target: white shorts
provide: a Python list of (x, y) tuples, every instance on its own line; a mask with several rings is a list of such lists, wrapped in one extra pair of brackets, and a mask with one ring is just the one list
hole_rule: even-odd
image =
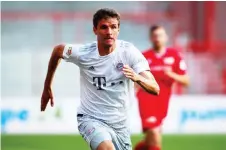
[(124, 128), (119, 130), (117, 128), (117, 131), (115, 130), (107, 124), (102, 121), (87, 115), (78, 114), (77, 118), (78, 122), (78, 129), (80, 133), (85, 140), (89, 145), (92, 150), (96, 150), (100, 143), (107, 140), (113, 141), (112, 142), (115, 148), (115, 150), (132, 150), (132, 146), (130, 138), (130, 134), (128, 130)]

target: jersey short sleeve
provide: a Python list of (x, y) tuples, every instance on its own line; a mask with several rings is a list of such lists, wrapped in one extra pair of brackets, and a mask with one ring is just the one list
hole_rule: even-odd
[(129, 54), (130, 53), (128, 60), (129, 59), (131, 67), (135, 72), (139, 74), (140, 73), (147, 70), (150, 70), (149, 65), (146, 59), (140, 51), (139, 51), (133, 44), (130, 48)]
[(78, 65), (79, 63), (79, 49), (83, 46), (80, 44), (66, 44), (64, 48), (63, 55), (63, 57), (66, 62), (70, 62), (74, 63)]
[(178, 52), (177, 56), (176, 67), (176, 73), (181, 74), (179, 75), (184, 75), (186, 73), (187, 67), (187, 66), (184, 60), (180, 54)]

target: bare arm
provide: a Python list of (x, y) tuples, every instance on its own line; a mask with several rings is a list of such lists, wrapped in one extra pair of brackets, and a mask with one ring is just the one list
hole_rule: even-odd
[(165, 74), (169, 77), (173, 79), (175, 81), (183, 85), (183, 86), (187, 86), (185, 87), (189, 86), (189, 77), (186, 72), (187, 65), (186, 64), (181, 55), (180, 56), (179, 52), (175, 58), (176, 60), (175, 64), (176, 62), (175, 66), (176, 64), (176, 69), (173, 71), (171, 67), (165, 67), (164, 70)]
[(145, 72), (141, 72), (138, 76), (138, 78), (136, 82), (138, 84), (146, 91), (151, 94), (158, 95), (160, 91), (159, 85), (157, 83), (154, 77), (151, 73), (150, 71), (143, 71)]
[(158, 95), (160, 91), (160, 89), (154, 77), (151, 73), (150, 71), (144, 71), (139, 74), (136, 74), (133, 70), (133, 69), (126, 65), (123, 69), (124, 73), (126, 77), (131, 79), (133, 81), (138, 84), (146, 91), (151, 94)]
[(60, 62), (61, 58), (63, 58), (63, 55), (64, 45), (58, 45), (54, 47), (49, 63), (48, 68), (48, 70), (45, 82), (45, 87), (49, 88), (50, 87), (51, 87), (53, 77), (58, 65)]
[(181, 75), (171, 71), (166, 71), (168, 72), (165, 72), (169, 77), (173, 79), (177, 82), (185, 86), (189, 86), (189, 78), (187, 74), (183, 75)]
[(44, 85), (44, 89), (42, 94), (41, 103), (41, 111), (45, 111), (45, 109), (49, 101), (50, 99), (51, 101), (51, 105), (52, 107), (54, 103), (53, 101), (53, 97), (51, 88), (53, 77), (58, 65), (60, 62), (61, 58), (63, 58), (63, 55), (64, 45), (57, 45), (59, 46), (55, 46), (54, 48), (49, 62), (48, 69)]

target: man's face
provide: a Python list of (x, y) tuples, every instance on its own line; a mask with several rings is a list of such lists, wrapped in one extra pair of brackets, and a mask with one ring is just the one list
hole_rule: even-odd
[(114, 44), (118, 36), (119, 32), (119, 25), (118, 25), (119, 23), (117, 19), (118, 18), (106, 18), (108, 19), (103, 19), (99, 21), (96, 28), (94, 26), (93, 30), (97, 37), (98, 42), (99, 42), (105, 46), (110, 47)]
[(150, 37), (150, 39), (154, 47), (158, 47), (159, 48), (166, 45), (167, 41), (167, 36), (165, 30), (163, 28), (159, 28), (155, 30), (154, 30)]

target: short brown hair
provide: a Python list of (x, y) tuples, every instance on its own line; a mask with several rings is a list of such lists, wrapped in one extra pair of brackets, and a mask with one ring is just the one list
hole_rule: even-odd
[(118, 13), (113, 9), (105, 8), (101, 8), (103, 9), (99, 9), (93, 16), (93, 25), (96, 29), (97, 28), (98, 22), (102, 19), (112, 18), (116, 18), (117, 19), (119, 23), (118, 22), (118, 26), (120, 26), (120, 17), (119, 13)]
[(149, 32), (151, 34), (156, 30), (162, 28), (164, 29), (164, 27), (160, 25), (154, 25), (150, 27)]

